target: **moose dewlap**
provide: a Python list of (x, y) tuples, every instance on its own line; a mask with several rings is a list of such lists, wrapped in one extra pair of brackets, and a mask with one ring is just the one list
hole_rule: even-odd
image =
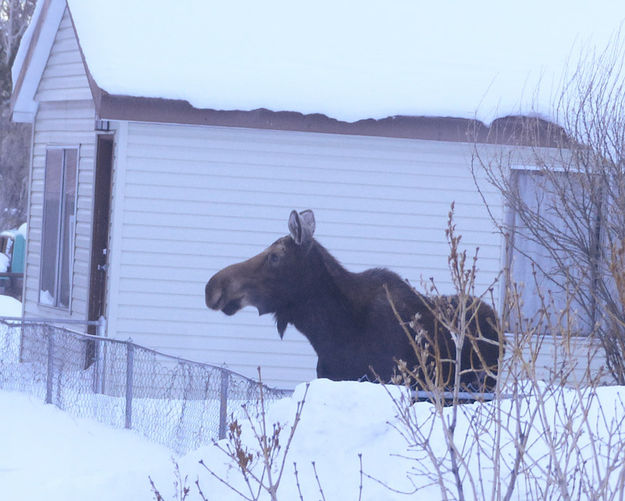
[[(400, 359), (415, 373), (416, 385), (449, 387), (454, 382), (456, 349), (449, 332), (436, 318), (441, 302), (457, 307), (458, 297), (429, 298), (417, 292), (396, 274), (386, 269), (377, 268), (358, 273), (349, 272), (314, 238), (315, 220), (313, 211), (307, 210), (299, 213), (292, 210), (288, 221), (289, 235), (279, 239), (259, 254), (245, 261), (227, 267), (215, 274), (205, 286), (205, 300), (208, 307), (232, 316), (245, 306), (257, 307), (259, 314), (273, 313), (281, 338), (288, 324), (292, 324), (308, 339), (318, 356), (317, 377), (335, 380), (358, 380), (363, 379), (389, 381), (397, 369), (397, 364)], [(477, 391), (490, 391), (494, 388), (499, 356), (499, 339), (495, 327), (495, 314), (489, 306), (474, 298), (468, 298), (466, 316), (469, 333), (461, 352), (461, 383), (463, 387)]]

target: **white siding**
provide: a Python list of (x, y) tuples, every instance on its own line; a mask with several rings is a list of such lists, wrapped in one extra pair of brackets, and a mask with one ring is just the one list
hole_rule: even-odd
[[(614, 384), (614, 380), (609, 374), (605, 357), (605, 352), (599, 340), (586, 337), (580, 337), (562, 338), (558, 336), (535, 336), (529, 341), (521, 338), (517, 339), (513, 334), (506, 334), (506, 350), (504, 366), (508, 367), (510, 357), (515, 353), (521, 352), (521, 360), (526, 363), (530, 363), (535, 357), (535, 369), (537, 377), (549, 383), (561, 383), (572, 386), (589, 383), (588, 374), (594, 379), (601, 373), (601, 384)], [(505, 379), (511, 376), (504, 373), (502, 377), (502, 382), (511, 383)]]
[(54, 43), (36, 94), (36, 101), (92, 100), (92, 97), (78, 44), (70, 17), (66, 9), (57, 32)]
[[(122, 234), (116, 251), (120, 275), (111, 294), (118, 299), (118, 309), (113, 328), (117, 336), (190, 358), (228, 366), (253, 377), (259, 364), (263, 366), (264, 377), (273, 384), (287, 386), (314, 377), (315, 357), (304, 338), (291, 327), (281, 342), (270, 318), (259, 318), (251, 308), (231, 318), (205, 309), (203, 292), (206, 281), (220, 268), (256, 254), (286, 232), (289, 210), (313, 208), (317, 219), (317, 237), (348, 269), (356, 271), (375, 266), (388, 266), (418, 286), (421, 278), (434, 277), (443, 292), (450, 292), (445, 229), (451, 202), (455, 200), (458, 231), (464, 235), (463, 244), (471, 250), (480, 246), (480, 289), (488, 286), (500, 269), (500, 243), (477, 192), (470, 171), (471, 144), (228, 128), (180, 126), (130, 123), (124, 171), (125, 185), (116, 189), (117, 196), (123, 198), (123, 216), (115, 216)], [(497, 197), (487, 191), (497, 209)]]
[(43, 204), (44, 175), (46, 148), (52, 146), (79, 147), (77, 217), (72, 283), (71, 316), (82, 319), (87, 319), (92, 212), (93, 176), (95, 145), (95, 134), (94, 130), (95, 110), (70, 19), (66, 11), (63, 18), (37, 93), (39, 104), (34, 126), (32, 170), (30, 183), (28, 247), (24, 302), (26, 316), (66, 316), (67, 312), (38, 305), (39, 286), (40, 250)]

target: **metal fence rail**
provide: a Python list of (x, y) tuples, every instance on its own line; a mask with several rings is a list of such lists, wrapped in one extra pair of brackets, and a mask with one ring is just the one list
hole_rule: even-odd
[[(130, 428), (182, 454), (225, 436), (228, 418), (239, 416), (242, 404), (258, 400), (261, 386), (258, 382), (222, 368), (165, 355), (130, 342), (78, 333), (46, 322), (11, 319), (0, 317), (0, 388), (27, 392), (79, 417), (88, 417), (116, 427)], [(288, 395), (290, 391), (263, 387), (264, 397), (268, 401)]]

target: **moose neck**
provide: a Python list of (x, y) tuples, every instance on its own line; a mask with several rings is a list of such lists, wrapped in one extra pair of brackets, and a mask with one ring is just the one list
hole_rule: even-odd
[(311, 265), (302, 283), (302, 293), (284, 312), (280, 312), (276, 315), (279, 319), (282, 314), (286, 314), (285, 320), (293, 325), (306, 336), (318, 355), (329, 349), (336, 349), (350, 344), (350, 340), (356, 340), (358, 335), (357, 323), (358, 313), (358, 305), (353, 296), (356, 275), (348, 271), (317, 242), (313, 242), (309, 257)]

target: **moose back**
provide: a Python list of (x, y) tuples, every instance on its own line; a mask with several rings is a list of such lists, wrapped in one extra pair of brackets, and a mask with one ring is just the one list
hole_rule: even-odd
[[(358, 273), (349, 272), (314, 238), (315, 220), (312, 210), (300, 212), (292, 211), (288, 221), (289, 235), (282, 237), (259, 254), (245, 261), (226, 267), (211, 278), (205, 287), (205, 301), (209, 308), (233, 315), (246, 306), (255, 306), (260, 314), (273, 313), (281, 338), (290, 323), (308, 339), (318, 356), (317, 377), (335, 380), (359, 380), (363, 379), (389, 381), (397, 370), (397, 361), (402, 360), (419, 375), (416, 383), (424, 388), (424, 381), (435, 376), (437, 385), (449, 388), (454, 381), (456, 350), (449, 332), (436, 318), (437, 304), (457, 305), (458, 297), (428, 298), (418, 293), (396, 274), (386, 269), (377, 268)], [(467, 316), (471, 337), (464, 343), (461, 355), (461, 383), (465, 388), (489, 392), (494, 388), (499, 356), (499, 340), (495, 327), (495, 313), (485, 304), (470, 297), (472, 306)]]

